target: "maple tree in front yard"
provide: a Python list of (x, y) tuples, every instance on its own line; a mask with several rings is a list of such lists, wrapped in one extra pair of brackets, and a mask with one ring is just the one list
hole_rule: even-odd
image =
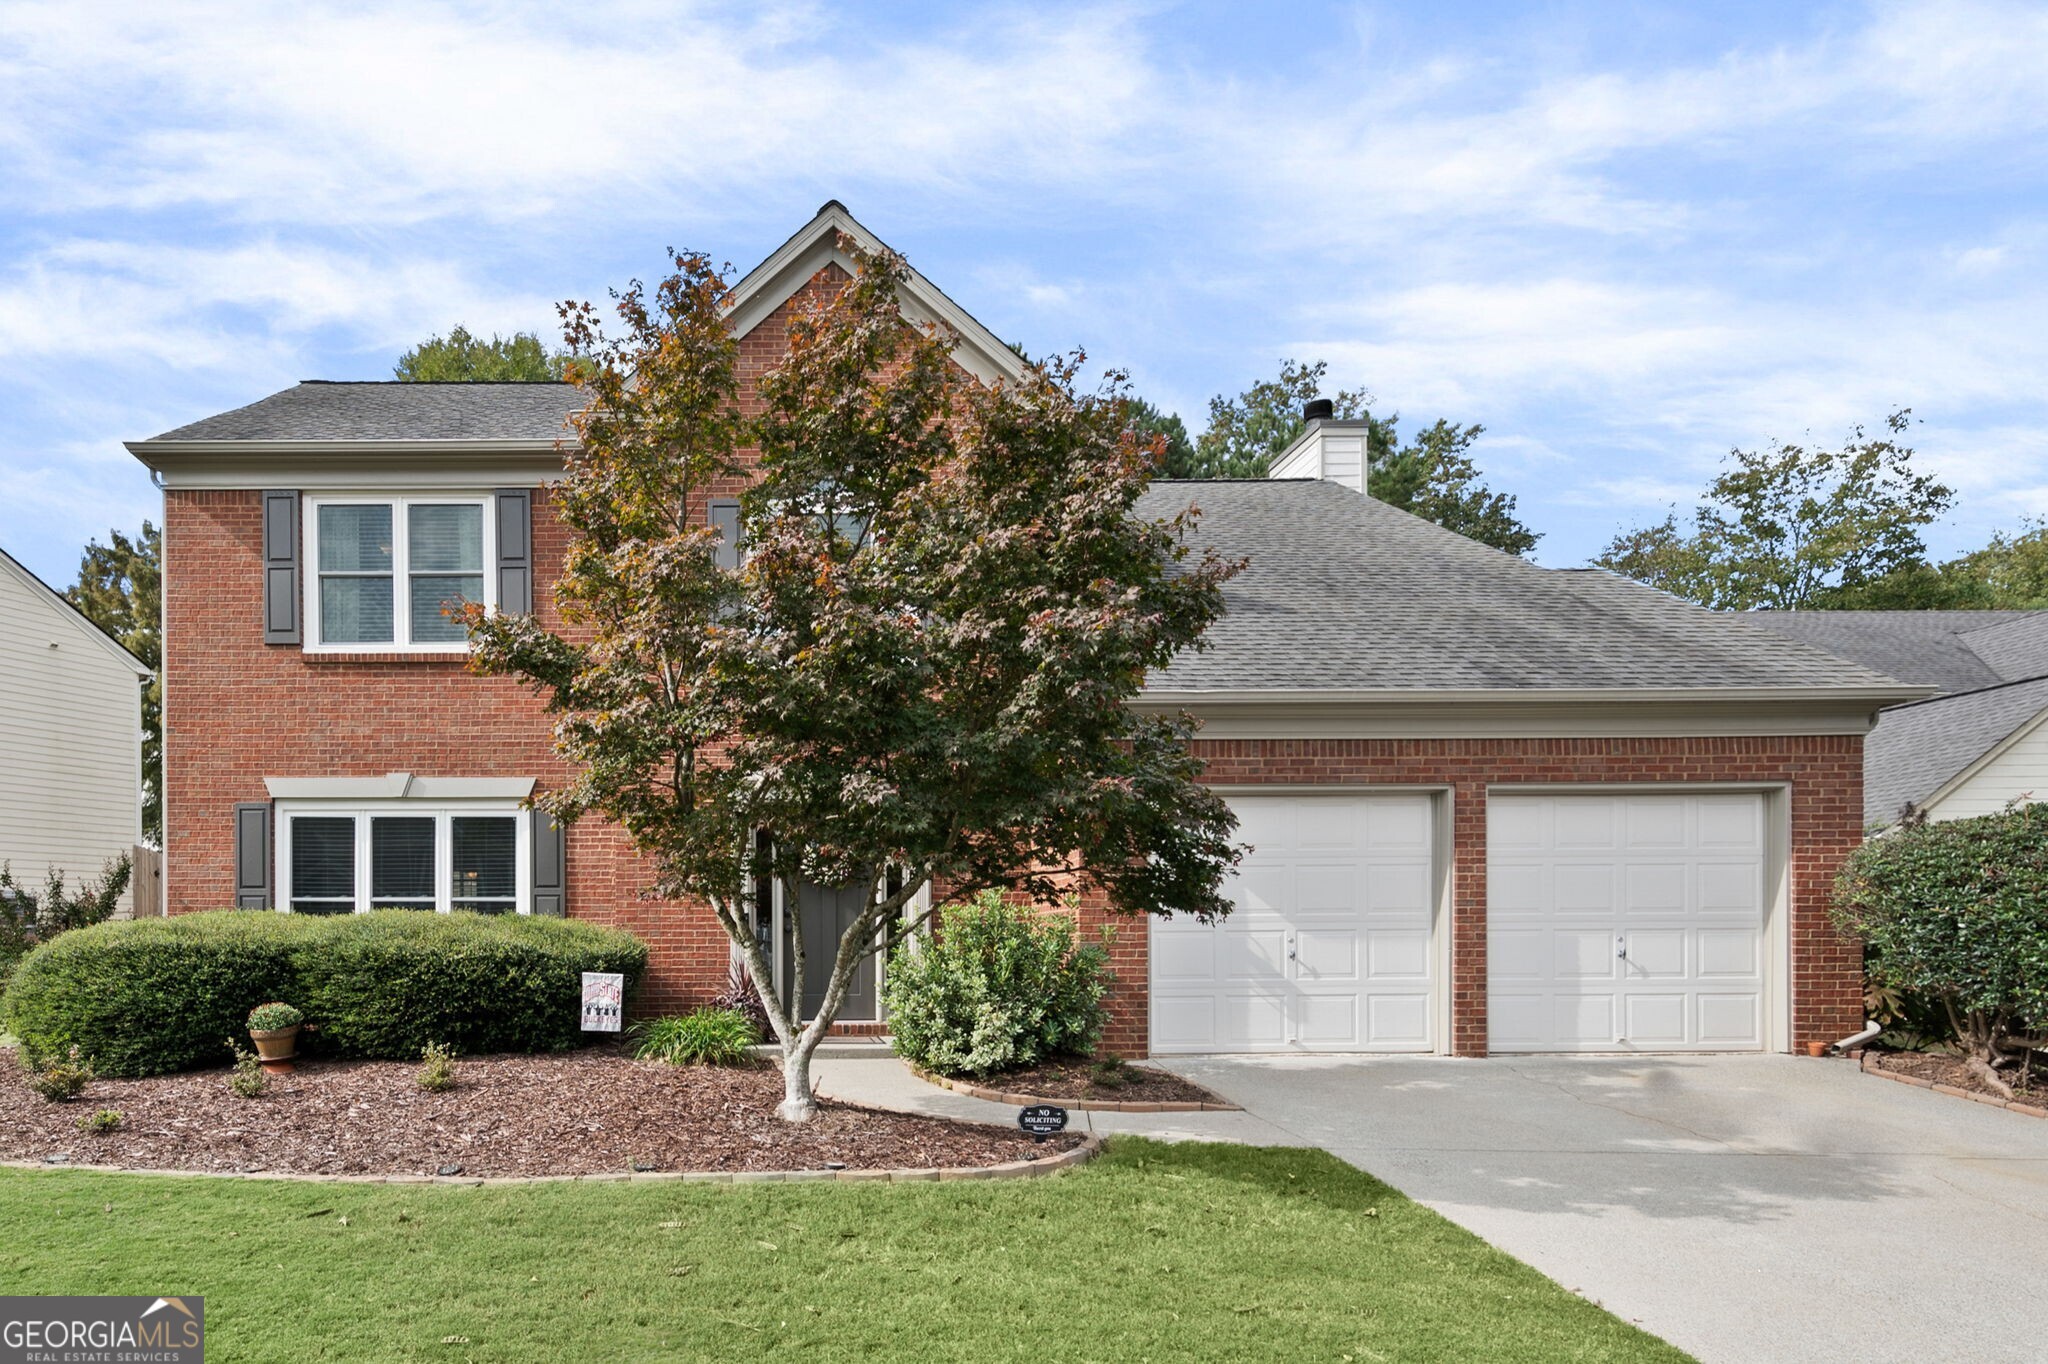
[[(1085, 881), (1121, 915), (1227, 914), (1220, 883), (1239, 855), (1226, 802), (1199, 783), (1188, 717), (1135, 713), (1128, 705), (1147, 675), (1199, 641), (1222, 610), (1221, 585), (1238, 566), (1185, 545), (1194, 513), (1159, 522), (1133, 514), (1160, 451), (1127, 429), (1119, 377), (1092, 393), (1077, 388), (1078, 357), (1032, 366), (1019, 384), (982, 386), (952, 363), (950, 335), (907, 326), (895, 300), (904, 264), (842, 240), (857, 270), (836, 292), (798, 308), (785, 360), (761, 380), (759, 416), (741, 414), (737, 343), (719, 310), (728, 286), (703, 256), (676, 254), (673, 273), (650, 292), (637, 283), (617, 297), (621, 332), (609, 337), (588, 303), (563, 308), (576, 377), (589, 394), (555, 499), (573, 536), (555, 592), (566, 630), (552, 633), (532, 618), (471, 613), (474, 667), (535, 683), (556, 715), (555, 744), (574, 776), (537, 802), (567, 820), (593, 812), (617, 823), (654, 865), (653, 896), (708, 903), (748, 966), (783, 1052), (786, 1119), (815, 1112), (808, 1067), (862, 962), (930, 887), (955, 897), (998, 886), (1049, 904)], [(807, 954), (831, 953), (831, 979), (809, 1020), (771, 988), (771, 951), (752, 914), (756, 878), (778, 881), (793, 908), (801, 884), (865, 887), (865, 904), (835, 943), (805, 942), (800, 914), (790, 913), (789, 978), (801, 983)], [(741, 566), (720, 565), (720, 534), (705, 524), (707, 488), (741, 473)]]

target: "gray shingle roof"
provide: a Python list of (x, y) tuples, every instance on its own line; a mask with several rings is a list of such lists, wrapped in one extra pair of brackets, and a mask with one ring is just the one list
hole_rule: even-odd
[(1730, 615), (1711, 612), (1599, 570), (1550, 570), (1497, 551), (1332, 483), (1312, 480), (1221, 480), (1157, 483), (1139, 503), (1142, 514), (1165, 517), (1193, 503), (1205, 513), (1195, 538), (1229, 557), (1250, 556), (1250, 567), (1226, 587), (1227, 614), (1210, 632), (1211, 650), (1185, 655), (1151, 681), (1154, 689), (1174, 691), (1303, 690), (1518, 690), (1897, 686), (1893, 678)]
[(528, 440), (550, 442), (564, 434), (566, 418), (585, 404), (581, 389), (566, 383), (438, 383), (306, 381), (241, 408), (205, 418), (157, 436), (155, 441), (343, 441)]
[(1920, 804), (2048, 706), (2048, 678), (2037, 678), (1898, 706), (1885, 710), (1866, 743), (1865, 816), (1867, 824), (1890, 824), (1907, 803)]
[(2013, 672), (2004, 664), (2018, 660), (2030, 639), (2039, 654), (2048, 659), (2048, 611), (1773, 611), (1751, 613), (1747, 618), (1762, 626), (1912, 682), (1936, 687), (1943, 692), (1968, 691), (2048, 671), (2048, 666)]

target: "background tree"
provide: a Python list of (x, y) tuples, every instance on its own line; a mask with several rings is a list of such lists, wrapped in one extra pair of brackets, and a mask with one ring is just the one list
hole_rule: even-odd
[[(1403, 445), (1397, 415), (1373, 417), (1367, 392), (1351, 388), (1329, 395), (1337, 419), (1369, 421), (1367, 489), (1373, 497), (1488, 545), (1518, 555), (1528, 553), (1541, 538), (1515, 517), (1516, 498), (1486, 488), (1469, 450), (1485, 428), (1440, 419)], [(1210, 400), (1208, 429), (1190, 445), (1180, 420), (1140, 401), (1144, 419), (1132, 422), (1139, 430), (1168, 437), (1164, 475), (1171, 478), (1264, 477), (1274, 458), (1303, 432), (1302, 406), (1322, 394), (1328, 363), (1286, 360), (1275, 379), (1257, 383), (1235, 397), (1216, 396)]]
[(1912, 449), (1898, 441), (1909, 425), (1909, 409), (1886, 418), (1887, 435), (1871, 438), (1859, 425), (1838, 451), (1773, 441), (1766, 451), (1732, 450), (1687, 526), (1674, 515), (1659, 523), (1620, 534), (1594, 563), (1711, 608), (1724, 610), (1822, 608), (1868, 596), (1883, 581), (1901, 582), (1927, 567), (1919, 529), (1939, 518), (1952, 503), (1952, 490), (1911, 469)]
[(90, 542), (83, 553), (77, 582), (65, 592), (68, 599), (103, 631), (134, 654), (153, 671), (142, 683), (141, 720), (143, 827), (146, 841), (161, 847), (162, 826), (161, 623), (160, 565), (161, 547), (159, 530), (145, 519), (139, 535), (132, 539), (118, 531), (109, 531), (109, 543)]
[[(617, 823), (653, 866), (652, 894), (707, 903), (746, 962), (783, 1052), (786, 1119), (814, 1113), (808, 1066), (858, 968), (928, 885), (960, 897), (991, 886), (1049, 903), (1086, 880), (1121, 914), (1228, 913), (1220, 881), (1237, 856), (1227, 804), (1199, 782), (1188, 717), (1139, 715), (1124, 703), (1221, 613), (1221, 584), (1236, 566), (1185, 549), (1188, 520), (1142, 521), (1131, 510), (1152, 475), (1151, 449), (1126, 427), (1121, 389), (1077, 393), (1078, 358), (1033, 365), (1020, 384), (985, 390), (952, 364), (950, 337), (907, 328), (895, 300), (903, 262), (844, 243), (858, 269), (849, 285), (795, 319), (785, 360), (761, 382), (762, 417), (746, 421), (737, 410), (736, 344), (719, 310), (726, 286), (702, 256), (682, 256), (651, 296), (636, 283), (617, 299), (622, 334), (607, 339), (588, 304), (564, 309), (590, 397), (557, 499), (573, 537), (555, 595), (572, 634), (551, 634), (530, 617), (471, 615), (475, 668), (530, 679), (557, 714), (557, 749), (575, 775), (539, 802), (565, 819), (595, 812)], [(802, 884), (863, 888), (865, 900), (837, 943), (809, 943), (793, 914), (788, 978), (800, 984), (810, 952), (833, 957), (824, 998), (809, 1021), (779, 995), (750, 901), (757, 876), (776, 880), (792, 905)], [(742, 473), (738, 451), (758, 448), (755, 480), (741, 498), (745, 565), (721, 569), (717, 534), (692, 520), (710, 484)]]
[(407, 382), (507, 381), (544, 382), (563, 380), (570, 355), (568, 351), (550, 351), (534, 332), (516, 332), (508, 338), (493, 334), (488, 341), (474, 336), (459, 324), (444, 337), (436, 334), (404, 353), (393, 368), (394, 377)]
[(1194, 446), (1183, 420), (1176, 414), (1166, 412), (1143, 398), (1131, 396), (1126, 399), (1125, 420), (1133, 432), (1143, 441), (1164, 440), (1160, 466), (1163, 476), (1176, 478), (1193, 476), (1187, 473), (1174, 471), (1192, 468), (1195, 460)]

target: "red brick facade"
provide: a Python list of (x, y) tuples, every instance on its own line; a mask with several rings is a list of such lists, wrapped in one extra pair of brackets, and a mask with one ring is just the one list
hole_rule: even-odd
[[(255, 490), (167, 492), (164, 528), (166, 888), (171, 913), (233, 904), (234, 805), (266, 799), (265, 776), (373, 777), (400, 770), (424, 776), (536, 778), (544, 788), (562, 775), (550, 749), (550, 723), (537, 698), (512, 681), (471, 676), (457, 657), (319, 655), (262, 643), (261, 493)], [(1452, 802), (1452, 1046), (1459, 1054), (1483, 1054), (1487, 1042), (1485, 812), (1489, 786), (1546, 783), (1782, 783), (1790, 790), (1792, 1045), (1846, 1035), (1862, 1021), (1858, 950), (1834, 934), (1825, 918), (1830, 877), (1862, 832), (1860, 736), (1641, 739), (1203, 740), (1198, 746), (1217, 784), (1358, 784), (1442, 788)], [(588, 820), (569, 836), (568, 912), (631, 930), (651, 944), (653, 965), (641, 1009), (668, 1012), (695, 1002), (725, 982), (728, 946), (708, 909), (644, 901), (645, 871), (616, 829)], [(1108, 1048), (1141, 1056), (1147, 1048), (1148, 941), (1145, 924), (1124, 923), (1112, 954), (1119, 981)], [(567, 538), (543, 492), (534, 502), (535, 603), (543, 621), (558, 625), (549, 591)], [(747, 386), (780, 356), (787, 304), (742, 341), (742, 380)], [(1101, 908), (1083, 903), (1084, 922), (1102, 922)]]

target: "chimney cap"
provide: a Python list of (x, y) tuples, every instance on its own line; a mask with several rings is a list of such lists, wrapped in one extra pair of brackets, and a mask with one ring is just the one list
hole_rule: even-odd
[(1332, 399), (1318, 398), (1307, 401), (1302, 410), (1302, 416), (1305, 421), (1330, 420), (1334, 418), (1334, 405)]

